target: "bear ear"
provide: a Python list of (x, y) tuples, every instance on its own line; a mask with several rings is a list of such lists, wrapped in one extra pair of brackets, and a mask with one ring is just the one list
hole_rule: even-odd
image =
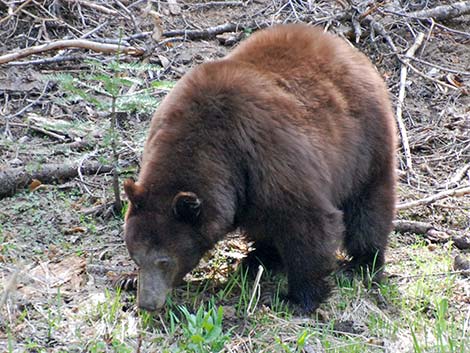
[(125, 192), (129, 199), (132, 204), (137, 208), (142, 207), (145, 202), (146, 196), (147, 194), (145, 188), (137, 183), (135, 183), (133, 179), (127, 179), (124, 183), (124, 188)]
[(195, 193), (191, 192), (179, 192), (174, 198), (172, 204), (172, 210), (176, 218), (189, 223), (195, 223), (198, 219), (200, 214), (201, 208), (201, 201)]

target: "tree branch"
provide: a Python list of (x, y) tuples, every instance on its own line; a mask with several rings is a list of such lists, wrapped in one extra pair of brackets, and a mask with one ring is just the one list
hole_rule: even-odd
[(427, 18), (432, 18), (436, 20), (442, 20), (456, 17), (470, 13), (470, 1), (462, 1), (454, 4), (446, 5), (439, 6), (429, 9), (412, 12), (404, 14), (409, 17), (420, 18), (424, 19)]
[[(73, 164), (49, 164), (41, 165), (37, 170), (30, 172), (28, 167), (22, 167), (5, 170), (0, 172), (0, 199), (13, 195), (20, 189), (27, 187), (31, 183), (33, 179), (37, 179), (42, 183), (48, 183), (69, 180), (77, 176), (79, 166), (78, 162)], [(111, 171), (113, 167), (94, 162), (92, 163), (87, 163), (81, 167), (81, 173), (88, 175), (100, 173), (105, 173)]]
[(134, 56), (140, 56), (144, 54), (144, 50), (140, 48), (130, 47), (125, 47), (120, 45), (100, 43), (83, 39), (74, 39), (72, 40), (60, 40), (33, 47), (24, 48), (12, 53), (10, 53), (0, 56), (0, 64), (8, 63), (8, 62), (20, 59), (31, 55), (53, 50), (59, 50), (67, 48), (79, 48), (88, 49), (96, 52), (111, 53), (121, 52), (122, 53)]

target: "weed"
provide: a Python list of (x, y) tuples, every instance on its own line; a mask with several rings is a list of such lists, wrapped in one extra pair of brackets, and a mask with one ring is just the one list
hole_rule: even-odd
[(196, 353), (219, 352), (223, 349), (225, 344), (229, 339), (229, 334), (224, 334), (222, 325), (223, 315), (223, 308), (221, 307), (216, 308), (213, 304), (209, 304), (208, 310), (206, 312), (204, 306), (200, 306), (195, 314), (191, 314), (185, 306), (180, 306), (179, 309), (183, 316), (186, 322), (182, 322), (176, 315), (171, 315), (175, 321), (181, 324), (183, 333), (185, 340), (179, 344), (180, 352), (192, 352)]

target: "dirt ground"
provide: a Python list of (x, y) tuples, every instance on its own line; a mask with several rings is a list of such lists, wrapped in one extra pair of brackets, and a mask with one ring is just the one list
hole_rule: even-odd
[[(453, 3), (449, 1), (306, 1), (300, 0), (210, 1), (124, 1), (39, 0), (33, 1), (0, 1), (0, 55), (62, 39), (88, 39), (98, 42), (145, 49), (144, 56), (119, 55), (119, 77), (132, 78), (132, 85), (122, 87), (119, 94), (142, 93), (135, 107), (126, 106), (117, 111), (119, 170), (120, 181), (136, 174), (153, 108), (183, 74), (196, 64), (223, 57), (230, 49), (260, 27), (283, 22), (307, 22), (342, 36), (371, 59), (386, 81), (394, 108), (402, 104), (412, 169), (407, 164), (402, 135), (399, 151), (399, 220), (426, 222), (425, 230), (413, 232), (399, 227), (391, 236), (387, 270), (389, 286), (379, 289), (343, 285), (314, 317), (307, 318), (261, 305), (264, 297), (276, 291), (278, 279), (262, 278), (262, 297), (256, 313), (249, 317), (240, 308), (240, 297), (251, 291), (252, 282), (233, 286), (239, 290), (224, 291), (230, 279), (240, 275), (235, 268), (249, 247), (234, 235), (216, 249), (188, 279), (188, 286), (175, 290), (173, 308), (182, 303), (193, 309), (212, 299), (224, 309), (224, 330), (231, 334), (221, 351), (234, 352), (469, 352), (470, 286), (468, 274), (470, 257), (470, 193), (464, 192), (410, 206), (405, 203), (452, 190), (464, 190), (470, 183), (470, 14), (433, 18), (415, 12)], [(112, 211), (112, 172), (95, 172), (29, 183), (0, 198), (0, 351), (11, 352), (108, 352), (199, 351), (183, 345), (184, 332), (171, 330), (168, 313), (155, 316), (150, 327), (143, 325), (143, 316), (136, 312), (134, 292), (117, 293), (111, 282), (121, 273), (135, 270), (123, 242), (122, 215)], [(60, 74), (66, 73), (85, 82), (81, 89), (108, 102), (88, 73), (116, 74), (110, 68), (117, 55), (64, 47), (0, 64), (0, 181), (9, 171), (22, 169), (27, 174), (50, 164), (113, 166), (109, 111), (65, 89)], [(421, 32), (424, 40), (411, 59), (404, 56)], [(230, 31), (213, 34), (215, 25), (232, 24)], [(299, 334), (306, 331), (310, 342), (301, 346)], [(408, 71), (406, 81), (400, 82), (403, 67)], [(442, 344), (439, 329), (446, 333)]]

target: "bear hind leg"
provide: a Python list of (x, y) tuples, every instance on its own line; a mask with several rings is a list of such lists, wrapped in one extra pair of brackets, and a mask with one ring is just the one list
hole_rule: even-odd
[(345, 273), (351, 272), (366, 275), (368, 279), (380, 280), (383, 269), (385, 257), (385, 252), (388, 240), (388, 236), (392, 229), (392, 222), (394, 215), (394, 206), (395, 202), (393, 181), (377, 185), (369, 185), (361, 195), (351, 200), (343, 207), (344, 215), (344, 220), (346, 228), (344, 246), (348, 254), (352, 259), (346, 266)]

